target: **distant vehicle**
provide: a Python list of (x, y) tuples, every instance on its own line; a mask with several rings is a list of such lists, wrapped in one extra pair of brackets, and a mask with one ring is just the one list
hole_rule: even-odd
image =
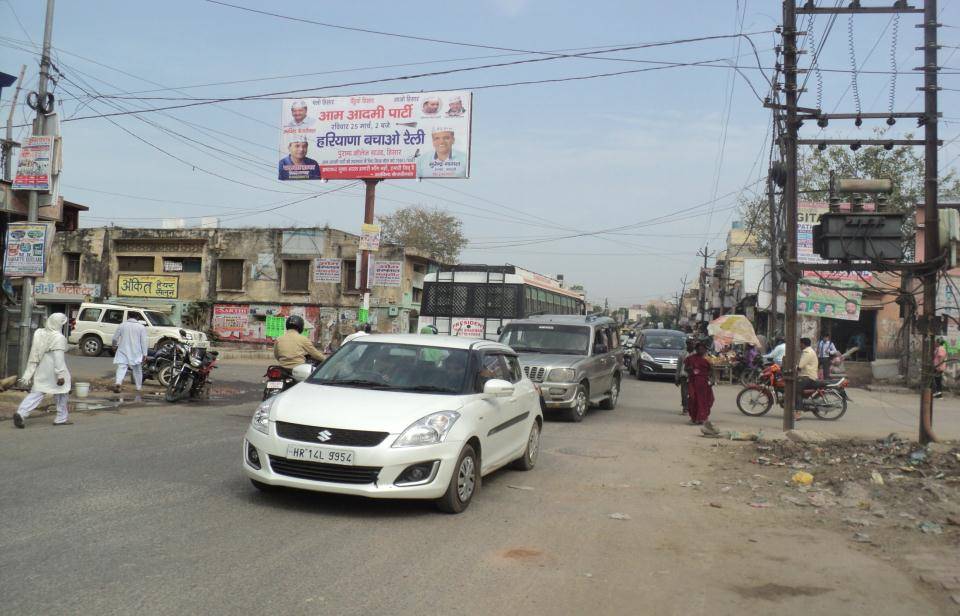
[(441, 334), (497, 340), (501, 331), (511, 320), (524, 318), (537, 314), (558, 314), (581, 315), (585, 313), (585, 303), (582, 294), (562, 287), (558, 280), (511, 265), (500, 266), (486, 265), (456, 265), (425, 275), (418, 330), (429, 325), (434, 325)]
[(459, 513), (466, 509), (479, 489), (481, 477), (509, 464), (519, 470), (530, 470), (537, 463), (543, 417), (535, 386), (522, 372), (516, 353), (501, 343), (446, 336), (405, 334), (366, 336), (348, 342), (311, 374), (312, 367), (301, 365), (292, 370), (299, 384), (259, 404), (244, 438), (242, 470), (260, 490), (285, 487), (379, 498), (434, 500), (444, 512)]
[(503, 331), (499, 341), (517, 351), (525, 374), (539, 386), (544, 409), (559, 409), (568, 421), (582, 422), (591, 404), (599, 404), (600, 408), (611, 410), (615, 408), (621, 392), (623, 354), (615, 321), (607, 317), (562, 315), (542, 315), (510, 322)]
[(142, 322), (147, 327), (148, 343), (150, 347), (159, 350), (164, 347), (167, 352), (174, 343), (187, 343), (194, 347), (205, 348), (209, 345), (208, 337), (202, 332), (178, 327), (163, 313), (148, 309), (112, 304), (83, 303), (80, 307), (79, 313), (71, 329), (68, 341), (79, 346), (81, 353), (88, 356), (98, 356), (106, 348), (110, 347), (113, 336), (120, 325), (130, 317)]
[(677, 330), (653, 329), (644, 329), (639, 333), (634, 346), (634, 372), (639, 379), (645, 376), (675, 376), (679, 355), (686, 347), (687, 334)]

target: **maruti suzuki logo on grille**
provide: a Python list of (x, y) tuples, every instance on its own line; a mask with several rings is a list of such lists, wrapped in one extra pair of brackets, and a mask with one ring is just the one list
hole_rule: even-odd
[(323, 430), (317, 434), (317, 440), (323, 442), (329, 441), (333, 435), (329, 430)]

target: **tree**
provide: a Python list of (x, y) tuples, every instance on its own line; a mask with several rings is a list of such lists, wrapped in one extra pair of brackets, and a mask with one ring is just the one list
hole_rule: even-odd
[[(891, 178), (894, 189), (887, 202), (890, 210), (908, 214), (904, 225), (905, 247), (908, 258), (912, 258), (915, 229), (913, 213), (916, 203), (924, 198), (924, 161), (921, 149), (909, 146), (897, 146), (888, 151), (881, 146), (870, 146), (854, 151), (845, 146), (831, 146), (822, 151), (814, 146), (798, 151), (798, 188), (801, 201), (825, 201), (829, 198), (827, 189), (831, 170), (839, 177)], [(745, 228), (750, 229), (757, 241), (761, 252), (766, 252), (771, 245), (768, 201), (765, 194), (758, 194), (755, 198), (741, 198), (740, 209)], [(952, 168), (940, 176), (940, 194), (942, 198), (960, 198), (960, 179)], [(882, 138), (883, 130), (877, 129), (877, 137)], [(779, 229), (777, 239), (782, 239), (782, 229)], [(910, 139), (913, 135), (907, 134), (905, 138)]]
[(392, 214), (377, 217), (382, 227), (382, 237), (383, 241), (423, 250), (432, 258), (443, 263), (451, 264), (457, 262), (460, 252), (468, 242), (462, 231), (462, 220), (438, 209), (430, 209), (420, 206), (411, 206), (397, 210)]

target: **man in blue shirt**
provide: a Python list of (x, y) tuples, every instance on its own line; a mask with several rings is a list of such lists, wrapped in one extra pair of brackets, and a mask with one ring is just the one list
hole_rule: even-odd
[(296, 136), (288, 144), (289, 155), (279, 161), (279, 180), (317, 180), (321, 179), (319, 163), (312, 159), (306, 157), (308, 149), (308, 142), (306, 137)]

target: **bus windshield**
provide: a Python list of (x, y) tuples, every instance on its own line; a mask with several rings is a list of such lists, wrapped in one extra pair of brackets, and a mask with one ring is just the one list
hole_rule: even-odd
[(500, 338), (500, 342), (509, 346), (518, 352), (529, 352), (559, 354), (585, 355), (589, 354), (590, 328), (585, 326), (524, 324), (512, 324), (506, 328)]

